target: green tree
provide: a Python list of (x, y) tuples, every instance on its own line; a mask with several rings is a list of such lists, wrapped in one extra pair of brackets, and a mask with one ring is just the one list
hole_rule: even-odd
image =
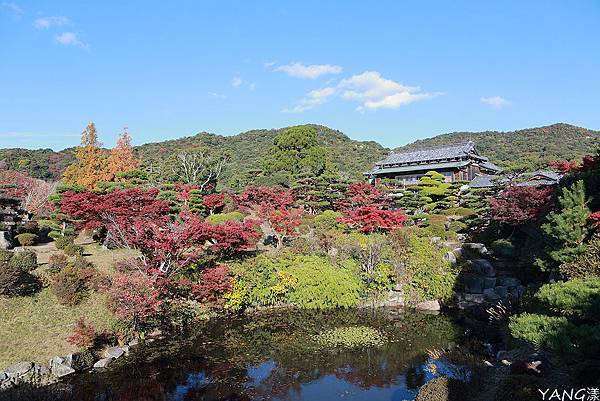
[(588, 200), (585, 189), (584, 182), (580, 180), (574, 183), (569, 187), (563, 188), (558, 199), (558, 210), (551, 212), (547, 217), (547, 222), (542, 225), (542, 229), (550, 239), (550, 248), (548, 255), (550, 259), (549, 263), (542, 263), (541, 266), (546, 269), (554, 270), (564, 263), (568, 263), (574, 260), (584, 249), (584, 243), (590, 234), (590, 230), (587, 224), (588, 217), (591, 212), (588, 206)]

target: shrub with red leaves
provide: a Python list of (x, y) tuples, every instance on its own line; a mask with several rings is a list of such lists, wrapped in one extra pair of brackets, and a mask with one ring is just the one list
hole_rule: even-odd
[(509, 186), (501, 192), (497, 198), (490, 200), (489, 204), (492, 210), (492, 219), (496, 220), (511, 226), (518, 226), (531, 221), (537, 221), (549, 210), (552, 205), (552, 197), (554, 190), (548, 187), (518, 186)]
[(94, 344), (96, 336), (96, 332), (94, 327), (91, 323), (87, 324), (84, 318), (80, 318), (76, 323), (75, 327), (71, 336), (68, 337), (67, 341), (71, 344), (81, 348), (91, 348)]
[(117, 317), (130, 323), (135, 331), (147, 324), (149, 320), (156, 316), (162, 302), (160, 298), (160, 291), (155, 288), (153, 280), (148, 276), (142, 273), (133, 273), (129, 274), (119, 274), (113, 279), (112, 284), (108, 290), (109, 305)]
[(214, 194), (206, 195), (203, 198), (203, 205), (208, 213), (212, 215), (213, 214), (218, 213), (222, 211), (225, 205), (225, 194), (219, 193)]
[(199, 301), (215, 302), (217, 301), (232, 288), (232, 280), (229, 267), (225, 265), (219, 265), (205, 270), (202, 274), (201, 283), (196, 285), (192, 286), (192, 293)]
[(353, 210), (361, 207), (368, 206), (378, 209), (383, 209), (388, 208), (392, 203), (385, 193), (369, 183), (361, 181), (350, 184), (343, 198), (336, 203), (337, 208), (343, 211)]
[(379, 209), (373, 206), (364, 206), (354, 210), (350, 210), (345, 213), (345, 216), (340, 219), (341, 222), (352, 228), (356, 228), (362, 232), (367, 233), (371, 233), (377, 231), (389, 231), (403, 226), (408, 219), (406, 215), (402, 211), (398, 211)]

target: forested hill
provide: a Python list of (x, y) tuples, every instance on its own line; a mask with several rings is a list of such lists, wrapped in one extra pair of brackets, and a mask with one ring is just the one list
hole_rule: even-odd
[[(268, 152), (276, 135), (287, 128), (265, 130), (254, 130), (231, 136), (224, 136), (203, 132), (193, 136), (142, 145), (135, 148), (136, 153), (146, 167), (158, 168), (161, 164), (166, 162), (180, 150), (188, 150), (199, 147), (205, 147), (226, 152), (231, 156), (231, 161), (223, 177), (225, 181), (243, 173), (259, 167), (259, 162)], [(374, 141), (357, 141), (349, 138), (341, 132), (323, 126), (315, 125), (322, 144), (327, 148), (330, 156), (344, 175), (357, 178), (365, 171), (371, 168), (373, 163), (383, 158), (390, 150)], [(61, 176), (62, 172), (74, 159), (73, 148), (57, 152), (47, 149), (30, 150), (22, 149), (0, 149), (0, 161), (4, 160), (11, 169), (27, 170), (34, 177), (46, 179), (55, 179)]]
[[(475, 141), (480, 152), (502, 167), (526, 167), (532, 169), (546, 166), (548, 161), (577, 158), (594, 151), (600, 142), (600, 132), (565, 124), (556, 124), (545, 127), (532, 128), (509, 132), (488, 131), (484, 132), (459, 132), (444, 134), (421, 140), (396, 149), (397, 151), (466, 141), (470, 140)], [(136, 152), (146, 166), (158, 167), (167, 161), (180, 150), (198, 147), (206, 147), (228, 152), (231, 157), (231, 162), (223, 178), (228, 181), (259, 166), (259, 162), (267, 153), (275, 136), (285, 128), (274, 130), (254, 130), (231, 136), (223, 136), (204, 132), (196, 135), (179, 139), (147, 144), (136, 147)], [(315, 125), (322, 143), (328, 150), (331, 158), (345, 175), (356, 178), (372, 167), (374, 163), (387, 155), (389, 150), (376, 142), (352, 140), (341, 132), (323, 126)], [(61, 176), (63, 170), (73, 159), (73, 148), (57, 152), (47, 149), (32, 150), (18, 149), (0, 149), (0, 161), (5, 160), (10, 168), (25, 170), (35, 177), (47, 179), (55, 179)]]
[(525, 129), (508, 132), (489, 131), (479, 132), (454, 132), (416, 141), (410, 144), (395, 149), (395, 151), (403, 151), (417, 148), (450, 144), (459, 142), (474, 141), (481, 154), (490, 158), (495, 163), (504, 168), (515, 167), (524, 167), (530, 169), (544, 168), (549, 161), (561, 160), (565, 159), (570, 160), (579, 158), (584, 155), (592, 153), (600, 146), (600, 132), (562, 123), (542, 127)]

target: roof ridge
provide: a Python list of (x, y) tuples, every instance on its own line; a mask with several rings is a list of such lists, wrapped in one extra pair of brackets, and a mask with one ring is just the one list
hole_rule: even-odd
[(459, 142), (450, 144), (425, 147), (421, 147), (413, 149), (406, 150), (401, 152), (392, 151), (392, 154), (401, 154), (412, 153), (422, 151), (434, 150), (439, 149), (457, 147), (467, 145), (474, 145), (476, 144), (472, 141), (468, 141), (464, 142)]

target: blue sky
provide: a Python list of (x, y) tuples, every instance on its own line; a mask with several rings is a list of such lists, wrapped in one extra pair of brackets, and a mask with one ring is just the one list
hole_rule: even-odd
[(387, 146), (398, 146), (416, 139), (459, 130), (509, 130), (565, 122), (600, 130), (600, 1), (417, 1), (216, 1), (46, 1), (0, 0), (0, 147), (50, 147), (58, 149), (77, 144), (80, 132), (90, 120), (96, 123), (104, 145), (112, 147), (122, 127), (127, 126), (136, 144), (176, 138), (202, 131), (229, 135), (256, 128), (272, 128), (304, 123), (319, 123), (342, 131), (354, 139), (375, 140)]

